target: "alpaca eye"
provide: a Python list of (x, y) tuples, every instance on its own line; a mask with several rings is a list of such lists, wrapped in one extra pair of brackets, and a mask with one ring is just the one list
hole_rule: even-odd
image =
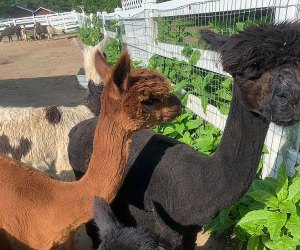
[(142, 101), (143, 104), (149, 106), (153, 105), (154, 103), (154, 99), (153, 98), (149, 98), (149, 99)]

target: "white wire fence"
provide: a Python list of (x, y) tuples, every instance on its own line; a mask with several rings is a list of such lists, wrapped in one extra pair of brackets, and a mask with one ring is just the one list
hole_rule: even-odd
[[(224, 129), (231, 99), (231, 93), (232, 81), (230, 76), (222, 70), (218, 53), (202, 40), (199, 31), (206, 28), (212, 29), (221, 34), (232, 35), (253, 24), (257, 25), (275, 21), (294, 20), (300, 18), (300, 0), (207, 0), (201, 1), (189, 0), (185, 1), (175, 0), (157, 4), (155, 0), (122, 0), (122, 9), (116, 9), (114, 13), (98, 13), (102, 27), (102, 32), (114, 38), (117, 33), (115, 28), (121, 29), (122, 39), (134, 59), (139, 60), (148, 65), (154, 57), (158, 67), (173, 83), (180, 84), (189, 94), (187, 106), (196, 114), (219, 129)], [(295, 166), (300, 164), (300, 155), (299, 151), (300, 141), (300, 124), (289, 127), (282, 127), (271, 123), (265, 142), (268, 152), (263, 157), (263, 164), (262, 177), (275, 176), (278, 168), (283, 162), (287, 165), (289, 173), (293, 174)], [(199, 61), (197, 57), (191, 59), (193, 55), (201, 55)], [(193, 50), (198, 52), (193, 54)]]

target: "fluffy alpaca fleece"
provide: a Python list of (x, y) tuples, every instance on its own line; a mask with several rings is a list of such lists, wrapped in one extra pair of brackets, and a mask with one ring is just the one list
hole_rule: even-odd
[[(67, 146), (69, 142), (68, 134), (71, 128), (80, 122), (95, 115), (84, 105), (80, 105), (76, 107), (65, 107), (61, 106), (57, 107), (39, 108), (0, 108), (0, 152), (30, 165), (39, 170), (64, 179), (72, 179), (72, 173), (67, 154)], [(47, 115), (53, 116), (50, 119)], [(21, 143), (26, 140), (26, 144)]]
[(28, 41), (28, 37), (26, 27), (27, 26), (23, 25), (20, 31), (20, 34), (21, 38), (24, 42)]
[(102, 199), (98, 197), (95, 197), (94, 204), (94, 215), (95, 221), (98, 227), (100, 236), (102, 240), (102, 243), (98, 249), (99, 250), (115, 250), (119, 249), (124, 250), (153, 250), (164, 249), (158, 247), (158, 239), (147, 230), (143, 228), (139, 227), (123, 227), (116, 219), (107, 202)]
[(124, 52), (112, 70), (101, 53), (97, 52), (95, 56), (95, 65), (99, 74), (103, 80), (104, 87), (101, 99), (101, 111), (93, 145), (94, 150), (89, 165), (89, 169), (84, 178), (76, 182), (65, 182), (54, 179), (20, 162), (5, 156), (0, 156), (0, 181), (0, 211), (1, 215), (0, 226), (0, 242), (9, 240), (12, 249), (21, 249), (26, 244), (28, 249), (58, 249), (75, 250), (74, 232), (80, 225), (92, 219), (93, 213), (93, 200), (95, 196), (101, 197), (110, 204), (114, 198), (124, 179), (124, 171), (128, 156), (132, 133), (138, 130), (152, 127), (164, 121), (170, 121), (181, 112), (180, 100), (170, 93), (170, 86), (168, 81), (161, 75), (155, 71), (147, 70), (137, 70), (131, 73), (130, 64), (130, 58), (128, 52)]
[(37, 23), (34, 27), (34, 35), (35, 39), (39, 39), (40, 41), (42, 33), (43, 34), (46, 34), (48, 37), (48, 39), (53, 38), (53, 35), (56, 34), (61, 34), (66, 33), (63, 30), (54, 28), (53, 26), (49, 25), (42, 25), (39, 23)]
[(83, 54), (84, 56), (84, 67), (87, 79), (93, 79), (94, 82), (99, 84), (101, 83), (101, 79), (95, 68), (92, 60), (89, 59), (93, 57), (93, 56), (97, 50), (104, 51), (105, 43), (106, 45), (109, 40), (109, 36), (105, 36), (101, 42), (98, 45), (94, 46), (88, 46), (82, 43), (81, 40), (77, 39), (73, 39), (74, 42), (79, 48)]
[[(114, 212), (118, 219), (126, 225), (135, 225), (135, 221), (128, 208), (128, 203), (140, 209), (153, 212), (155, 217), (156, 231), (164, 245), (169, 249), (194, 249), (197, 232), (205, 225), (221, 210), (236, 202), (248, 189), (255, 177), (268, 127), (271, 121), (281, 124), (292, 124), (300, 121), (300, 70), (299, 66), (300, 56), (300, 22), (269, 24), (259, 27), (253, 27), (231, 37), (222, 36), (209, 31), (202, 31), (202, 38), (215, 45), (220, 52), (224, 67), (234, 78), (234, 91), (229, 114), (221, 143), (212, 157), (204, 157), (192, 148), (168, 137), (145, 130), (134, 133), (127, 166), (127, 174), (124, 182), (112, 206)], [(95, 117), (76, 126), (70, 131), (69, 158), (78, 180), (87, 171), (83, 167), (90, 154), (97, 118)], [(99, 244), (93, 225), (89, 224), (87, 233), (93, 237), (95, 245)]]
[[(99, 75), (94, 73), (88, 73), (88, 95), (84, 104), (73, 107), (56, 106), (39, 108), (28, 107), (24, 108), (6, 107), (0, 107), (0, 153), (7, 155), (28, 164), (41, 171), (51, 174), (53, 177), (65, 180), (74, 180), (73, 172), (68, 159), (67, 147), (69, 142), (68, 136), (70, 129), (80, 122), (99, 114), (100, 110), (100, 97), (103, 87), (101, 83), (101, 79)], [(94, 46), (87, 46), (83, 54), (85, 64), (90, 61), (93, 62), (93, 58), (96, 52), (105, 48), (105, 40)], [(88, 67), (85, 72), (90, 72)]]

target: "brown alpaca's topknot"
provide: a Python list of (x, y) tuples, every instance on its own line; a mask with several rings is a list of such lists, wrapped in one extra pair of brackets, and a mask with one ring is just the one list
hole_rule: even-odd
[(260, 26), (253, 26), (246, 29), (238, 34), (232, 36), (228, 42), (220, 49), (223, 69), (234, 76), (237, 75), (244, 75), (249, 78), (258, 78), (261, 74), (267, 70), (272, 69), (281, 65), (289, 63), (296, 65), (299, 65), (300, 55), (300, 21), (296, 21), (292, 22), (271, 23)]

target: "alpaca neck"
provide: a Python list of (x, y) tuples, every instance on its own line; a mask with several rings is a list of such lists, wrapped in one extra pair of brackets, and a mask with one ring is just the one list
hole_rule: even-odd
[(100, 104), (100, 96), (103, 90), (103, 85), (100, 83), (99, 85), (95, 84), (92, 80), (89, 80), (88, 85), (88, 95), (84, 103), (91, 112), (96, 116), (98, 116), (100, 112), (101, 105)]
[(104, 118), (100, 117), (95, 133), (93, 147), (93, 153), (89, 165), (88, 170), (81, 180), (70, 185), (69, 191), (67, 196), (71, 206), (68, 209), (70, 216), (69, 220), (75, 229), (92, 218), (92, 207), (94, 196), (100, 196), (110, 203), (115, 197), (123, 181), (124, 177), (125, 168), (129, 152), (131, 130), (127, 131), (122, 128), (116, 123)]
[(270, 122), (247, 110), (238, 99), (236, 95), (236, 90), (234, 90), (233, 98), (231, 102), (231, 107), (224, 132), (223, 137), (218, 149), (212, 158), (214, 162), (218, 162), (217, 167), (220, 174), (221, 172), (225, 186), (222, 192), (222, 197), (228, 197), (230, 202), (241, 196), (249, 187), (255, 177), (266, 135)]

